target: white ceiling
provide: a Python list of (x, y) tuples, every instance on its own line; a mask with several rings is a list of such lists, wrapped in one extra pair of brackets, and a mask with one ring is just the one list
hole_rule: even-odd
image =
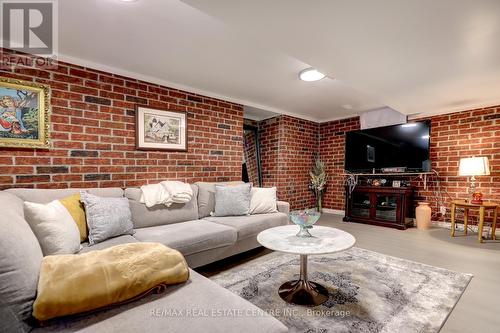
[[(391, 0), (322, 0), (251, 0), (141, 0), (131, 3), (124, 3), (117, 0), (72, 0), (59, 2), (59, 49), (62, 59), (241, 103), (251, 108), (295, 115), (307, 119), (323, 121), (345, 117), (386, 105), (405, 114), (424, 113), (441, 113), (500, 103), (500, 0), (415, 0), (411, 1)], [(314, 83), (297, 80), (299, 70), (313, 66), (331, 77)]]

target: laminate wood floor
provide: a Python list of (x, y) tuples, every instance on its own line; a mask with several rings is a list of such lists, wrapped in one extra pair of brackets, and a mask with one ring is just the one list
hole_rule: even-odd
[[(481, 244), (477, 242), (477, 234), (469, 232), (469, 236), (450, 237), (448, 229), (436, 228), (426, 231), (420, 231), (415, 228), (400, 230), (354, 223), (342, 222), (342, 216), (331, 214), (323, 214), (319, 222), (320, 225), (335, 227), (353, 234), (356, 238), (355, 246), (389, 255), (419, 262), (460, 272), (469, 273), (475, 275), (440, 332), (446, 333), (453, 332), (462, 332), (481, 333), (500, 332), (500, 240), (494, 241), (488, 240)], [(259, 248), (197, 269), (195, 270), (208, 277), (266, 254), (272, 251), (263, 248)]]

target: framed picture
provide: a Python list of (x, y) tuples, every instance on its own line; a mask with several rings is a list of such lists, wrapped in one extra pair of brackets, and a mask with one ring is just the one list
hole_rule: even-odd
[(0, 147), (42, 148), (48, 148), (50, 145), (49, 136), (50, 94), (50, 90), (48, 86), (36, 83), (5, 78), (0, 78)]
[(395, 181), (392, 181), (392, 187), (396, 187), (397, 188), (401, 187), (401, 181), (397, 180), (393, 180)]
[(157, 150), (180, 151), (187, 151), (187, 116), (186, 112), (172, 111), (153, 109), (146, 106), (136, 106), (136, 148), (139, 150)]

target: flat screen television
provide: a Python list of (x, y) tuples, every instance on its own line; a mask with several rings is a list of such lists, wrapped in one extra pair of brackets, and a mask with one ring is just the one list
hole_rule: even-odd
[(387, 126), (362, 130), (347, 132), (345, 146), (345, 170), (352, 173), (367, 173), (380, 172), (387, 168), (400, 168), (406, 172), (429, 172), (431, 167), (429, 150), (430, 144), (430, 121), (414, 122), (398, 125)]

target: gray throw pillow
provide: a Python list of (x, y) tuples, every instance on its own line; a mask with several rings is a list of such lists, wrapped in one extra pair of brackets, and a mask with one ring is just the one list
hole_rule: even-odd
[(195, 184), (198, 188), (198, 211), (200, 219), (206, 217), (211, 216), (215, 209), (215, 185), (240, 185), (245, 183), (241, 181), (233, 181), (231, 182), (221, 182), (217, 183), (203, 182), (196, 182)]
[(102, 197), (95, 196), (82, 191), (80, 194), (81, 200), (85, 206), (86, 218), (89, 231), (89, 245), (93, 245), (110, 238), (122, 235), (133, 235), (134, 232), (128, 198)]
[(244, 184), (240, 185), (231, 185), (227, 186), (215, 185), (215, 216), (233, 216), (248, 215), (249, 213), (251, 197), (251, 184)]

